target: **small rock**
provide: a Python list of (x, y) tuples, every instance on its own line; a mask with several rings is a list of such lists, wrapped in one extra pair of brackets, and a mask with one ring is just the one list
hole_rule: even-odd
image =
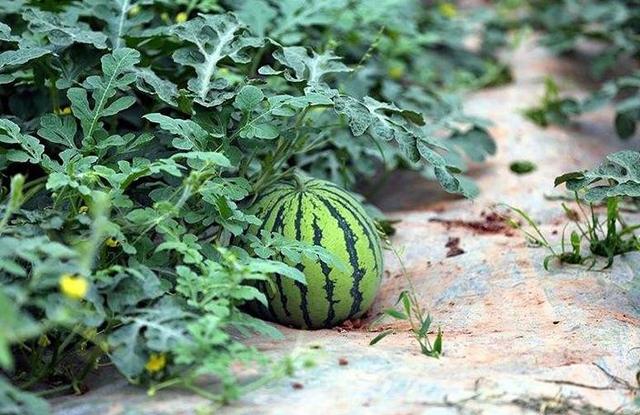
[(448, 248), (448, 252), (446, 253), (446, 257), (451, 257), (460, 255), (466, 252), (459, 246), (460, 241), (460, 237), (449, 237), (447, 242), (444, 246)]

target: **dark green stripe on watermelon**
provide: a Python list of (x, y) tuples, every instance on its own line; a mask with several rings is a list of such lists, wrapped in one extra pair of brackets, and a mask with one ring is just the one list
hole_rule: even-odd
[[(344, 197), (346, 192), (333, 183), (329, 183), (321, 189), (324, 192), (329, 193), (342, 203), (351, 207), (353, 215), (361, 217), (361, 225), (366, 226), (368, 231), (367, 234), (369, 236), (374, 234), (378, 234), (374, 223), (367, 214), (363, 207), (353, 197)], [(382, 248), (377, 237), (376, 241), (371, 243), (378, 251), (380, 258), (382, 258)]]
[[(373, 236), (377, 235), (377, 233), (374, 226), (367, 222), (372, 222), (367, 215), (363, 211), (362, 213), (358, 212), (355, 207), (350, 206), (348, 202), (345, 202), (344, 198), (330, 192), (326, 192), (332, 195), (331, 200), (339, 205), (350, 213), (357, 221), (368, 241), (370, 249), (376, 250), (380, 258), (382, 258), (381, 245), (380, 247), (379, 238), (374, 241)], [(381, 264), (376, 263), (378, 270), (381, 270)]]
[[(286, 205), (288, 201), (290, 206), (292, 200), (283, 199), (283, 202), (277, 214), (271, 231), (274, 232), (282, 233), (284, 222), (285, 205)], [(287, 298), (285, 290), (283, 288), (283, 283), (281, 275), (276, 275), (275, 277), (281, 304), (284, 311), (287, 317), (292, 316), (287, 307)]]
[(305, 274), (307, 285), (302, 284), (280, 276), (273, 276), (275, 284), (258, 284), (259, 289), (264, 290), (269, 302), (269, 312), (259, 313), (263, 316), (286, 325), (302, 328), (322, 328), (338, 324), (347, 319), (361, 316), (372, 303), (380, 283), (383, 267), (382, 254), (380, 240), (373, 223), (357, 200), (348, 193), (331, 183), (313, 179), (303, 179), (302, 187), (295, 181), (282, 181), (268, 188), (251, 210), (265, 222), (260, 226), (254, 227), (249, 231), (259, 234), (262, 229), (282, 234), (286, 237), (322, 246), (342, 261), (346, 268), (335, 268), (321, 260), (305, 258), (296, 267)]
[[(321, 259), (319, 260), (322, 272), (325, 278), (325, 284), (323, 287), (326, 293), (326, 300), (329, 305), (327, 316), (324, 322), (324, 326), (330, 326), (335, 318), (335, 312), (334, 307), (337, 302), (334, 298), (334, 292), (335, 284), (329, 276), (332, 269)], [(321, 245), (322, 239), (322, 231), (318, 224), (316, 215), (314, 213), (313, 226), (313, 245)]]
[[(259, 199), (259, 205), (253, 205), (261, 207), (254, 211), (257, 216), (263, 219), (262, 225), (258, 228), (252, 231), (259, 236), (269, 222), (273, 219), (276, 224), (281, 222), (281, 217), (284, 213), (285, 208), (284, 206), (288, 201), (285, 196), (292, 194), (291, 189), (280, 187), (265, 193)], [(281, 285), (280, 280), (281, 276), (274, 276), (274, 280), (271, 284), (261, 281), (256, 284), (257, 288), (264, 293), (267, 298), (268, 303), (268, 307), (265, 307), (261, 304), (255, 301), (250, 304), (249, 311), (258, 316), (270, 320), (274, 320), (277, 314), (274, 308), (275, 296), (279, 296), (281, 291), (280, 289), (275, 290), (271, 289), (271, 285)], [(280, 301), (286, 304), (286, 299), (280, 298)], [(275, 230), (269, 229), (270, 233)]]
[[(296, 281), (296, 285), (300, 291), (301, 299), (301, 308), (303, 315), (304, 320), (307, 327), (311, 327), (312, 323), (310, 317), (308, 307), (308, 302), (307, 298), (308, 290), (306, 285)], [(298, 193), (298, 202), (296, 210), (295, 208), (296, 213), (295, 226), (296, 235), (295, 236), (296, 240), (301, 240), (301, 224), (303, 212), (303, 201), (304, 193)], [(303, 273), (305, 268), (303, 264), (297, 264), (295, 267)]]
[(350, 312), (348, 318), (355, 316), (360, 310), (360, 306), (363, 299), (362, 294), (359, 289), (360, 283), (364, 275), (364, 271), (360, 266), (358, 258), (358, 254), (355, 248), (355, 237), (351, 228), (346, 222), (344, 218), (328, 200), (320, 197), (318, 198), (325, 206), (330, 213), (338, 223), (338, 225), (343, 232), (343, 235), (349, 257), (349, 262), (353, 270), (353, 280), (352, 287), (350, 291), (352, 298), (352, 303)]

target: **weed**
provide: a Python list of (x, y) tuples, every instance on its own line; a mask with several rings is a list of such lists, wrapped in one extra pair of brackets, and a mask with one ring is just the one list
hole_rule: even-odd
[[(431, 315), (425, 311), (424, 307), (420, 305), (413, 282), (407, 271), (401, 258), (396, 249), (389, 245), (394, 253), (401, 266), (401, 271), (408, 283), (408, 289), (401, 292), (395, 304), (394, 308), (385, 309), (381, 317), (390, 317), (396, 320), (408, 322), (410, 326), (410, 332), (412, 336), (419, 345), (421, 353), (426, 356), (437, 358), (442, 354), (443, 342), (443, 333), (438, 327), (433, 344), (429, 338), (429, 335), (432, 323)], [(395, 329), (388, 329), (381, 332), (370, 341), (370, 345), (374, 345), (389, 335), (395, 333)], [(371, 325), (375, 325), (380, 319), (379, 319)]]
[[(549, 270), (549, 263), (553, 260), (557, 260), (561, 264), (585, 265), (590, 269), (596, 265), (597, 261), (596, 257), (604, 257), (607, 261), (604, 268), (610, 267), (613, 263), (614, 257), (628, 252), (640, 250), (640, 239), (634, 233), (640, 226), (638, 225), (629, 226), (620, 215), (618, 198), (607, 198), (607, 210), (604, 218), (599, 215), (591, 204), (586, 206), (576, 197), (575, 201), (580, 213), (568, 207), (565, 203), (561, 204), (566, 216), (576, 228), (567, 235), (568, 222), (563, 228), (561, 235), (560, 248), (555, 248), (541, 231), (537, 223), (523, 210), (511, 206), (507, 207), (519, 216), (531, 227), (531, 231), (523, 228), (514, 221), (510, 221), (513, 227), (521, 230), (531, 242), (538, 246), (546, 248), (550, 253), (544, 260), (544, 268)], [(592, 254), (585, 254), (582, 247), (586, 242)]]
[(537, 125), (544, 127), (554, 124), (566, 125), (569, 121), (571, 116), (579, 114), (580, 111), (578, 102), (570, 98), (561, 98), (558, 90), (558, 86), (552, 78), (547, 77), (544, 81), (545, 90), (541, 102), (538, 106), (532, 107), (524, 110), (523, 115)]

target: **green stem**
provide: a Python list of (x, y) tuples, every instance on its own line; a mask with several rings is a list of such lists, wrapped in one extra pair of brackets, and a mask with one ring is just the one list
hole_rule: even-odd
[(76, 335), (75, 329), (73, 329), (66, 337), (60, 345), (56, 350), (58, 354), (61, 354), (71, 342), (71, 341)]
[(277, 147), (275, 152), (269, 163), (265, 168), (264, 166), (261, 173), (260, 173), (253, 186), (254, 194), (257, 196), (265, 186), (264, 187), (264, 182), (271, 176), (272, 176), (275, 169), (274, 167), (277, 162), (278, 161), (283, 148), (286, 147), (286, 143), (284, 143), (284, 140), (280, 140)]
[(306, 187), (306, 184), (303, 178), (297, 169), (294, 169), (293, 178), (296, 183), (297, 190), (300, 192), (304, 191)]
[(83, 381), (89, 373), (95, 366), (97, 359), (103, 354), (103, 350), (99, 346), (95, 346), (92, 351), (87, 362), (81, 372), (79, 376), (74, 378), (74, 383), (79, 383)]
[(202, 388), (192, 384), (189, 383), (184, 385), (185, 388), (211, 401), (216, 402), (214, 401), (219, 401), (221, 397)]
[(71, 385), (64, 385), (41, 391), (34, 393), (38, 396), (43, 397), (55, 394), (66, 391), (73, 388), (73, 386)]
[(258, 69), (263, 56), (266, 51), (266, 47), (261, 47), (258, 51), (254, 57), (252, 63), (250, 70), (251, 77), (256, 77), (258, 73), (257, 72)]
[(3, 231), (3, 230), (8, 223), (10, 218), (20, 207), (24, 201), (23, 186), (24, 188), (24, 176), (20, 175), (17, 175), (12, 178), (10, 188), (9, 198), (6, 205), (6, 209), (5, 213), (0, 221), (0, 235)]
[(2, 219), (1, 221), (0, 219), (0, 234), (2, 234), (4, 228), (7, 224), (11, 215), (14, 213), (12, 211), (8, 206)]
[(196, 6), (198, 2), (198, 0), (191, 0), (186, 10), (187, 15), (189, 15), (191, 12)]
[(94, 197), (94, 207), (92, 229), (91, 236), (87, 245), (88, 247), (87, 252), (85, 252), (80, 261), (80, 268), (85, 276), (89, 275), (94, 264), (95, 258), (101, 245), (105, 230), (108, 224), (108, 218), (110, 206), (110, 202), (109, 198), (105, 193), (104, 196)]
[(154, 394), (158, 391), (173, 386), (183, 383), (183, 379), (181, 378), (172, 378), (157, 384), (153, 385), (149, 388), (149, 393), (153, 395)]

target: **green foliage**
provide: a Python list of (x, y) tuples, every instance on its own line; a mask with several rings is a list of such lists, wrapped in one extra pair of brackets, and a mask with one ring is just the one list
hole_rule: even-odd
[(250, 35), (247, 28), (231, 14), (209, 16), (203, 15), (173, 27), (169, 32), (179, 39), (192, 45), (181, 48), (175, 51), (172, 56), (174, 61), (180, 65), (194, 67), (197, 77), (189, 79), (188, 88), (195, 96), (195, 102), (206, 107), (218, 106), (235, 95), (232, 91), (227, 90), (229, 83), (228, 79), (217, 76), (219, 61), (229, 57), (234, 63), (248, 63), (252, 59), (245, 49), (261, 47), (263, 40)]
[[(636, 225), (627, 225), (620, 215), (619, 210), (619, 199), (624, 198), (637, 199), (640, 195), (640, 153), (633, 151), (621, 151), (616, 153), (609, 154), (604, 162), (595, 168), (587, 171), (567, 173), (555, 179), (556, 186), (565, 182), (568, 189), (574, 191), (582, 199), (591, 204), (591, 215), (593, 226), (587, 228), (587, 236), (590, 243), (590, 248), (593, 253), (608, 258), (608, 267), (612, 264), (614, 256), (628, 252), (640, 250), (640, 239), (634, 233), (640, 226)], [(607, 209), (606, 222), (606, 233), (600, 228), (593, 210), (593, 203), (606, 200)]]
[[(523, 229), (520, 225), (514, 222), (514, 227), (522, 230), (530, 242), (537, 246), (545, 247), (550, 253), (544, 260), (544, 266), (547, 270), (551, 261), (555, 260), (561, 264), (587, 265), (590, 270), (597, 264), (597, 257), (604, 257), (607, 261), (603, 268), (608, 268), (613, 264), (615, 256), (640, 250), (640, 238), (634, 233), (640, 226), (636, 225), (628, 225), (620, 215), (619, 202), (617, 198), (607, 198), (606, 214), (603, 220), (591, 204), (585, 207), (580, 200), (576, 198), (576, 203), (580, 212), (572, 209), (563, 203), (562, 207), (568, 219), (572, 222), (575, 229), (571, 231), (568, 238), (566, 236), (568, 224), (563, 228), (559, 249), (554, 247), (548, 240), (534, 221), (522, 210), (513, 207), (509, 208), (526, 221), (532, 230)], [(590, 255), (583, 254), (583, 243), (587, 244), (591, 253)]]
[(529, 23), (545, 32), (541, 43), (557, 53), (573, 51), (580, 47), (580, 42), (586, 40), (606, 45), (605, 49), (591, 62), (592, 68), (596, 74), (601, 74), (616, 63), (616, 59), (622, 56), (635, 54), (639, 51), (637, 22), (640, 14), (637, 0), (610, 0), (606, 1), (588, 0), (563, 0), (559, 1), (547, 0), (536, 0), (527, 2), (530, 12), (527, 18)]
[[(287, 45), (300, 40), (343, 57), (343, 61), (357, 71), (336, 75), (340, 91), (350, 96), (334, 99), (337, 108), (348, 120), (352, 132), (342, 130), (333, 132), (330, 149), (322, 148), (298, 158), (298, 163), (316, 175), (347, 185), (354, 182), (356, 176), (374, 176), (381, 163), (388, 171), (400, 167), (414, 169), (430, 179), (438, 179), (447, 190), (475, 196), (477, 189), (467, 180), (452, 180), (451, 173), (467, 170), (467, 161), (483, 161), (497, 150), (486, 129), (486, 122), (463, 114), (459, 97), (451, 91), (483, 86), (497, 81), (490, 76), (500, 65), (489, 52), (472, 53), (464, 45), (463, 40), (488, 20), (481, 12), (465, 15), (451, 4), (453, 15), (442, 12), (440, 7), (425, 7), (418, 1), (410, 0), (324, 1), (302, 2), (297, 0), (285, 2), (263, 0), (234, 2), (233, 6), (258, 34), (272, 29), (268, 37)], [(285, 67), (287, 59), (299, 68), (287, 67), (291, 77), (303, 78), (304, 65), (310, 58), (295, 47), (273, 55)], [(353, 135), (374, 135), (375, 140), (352, 140)], [(393, 102), (402, 109), (379, 105), (375, 102)], [(292, 35), (293, 28), (309, 26), (308, 30)], [(262, 68), (260, 73), (269, 73), (267, 68)], [(324, 59), (317, 56), (312, 60)]]
[(542, 127), (546, 127), (552, 124), (556, 124), (565, 125), (569, 123), (571, 117), (580, 113), (580, 108), (579, 104), (576, 100), (569, 98), (561, 98), (559, 93), (557, 84), (552, 79), (547, 77), (544, 82), (545, 88), (544, 94), (539, 105), (524, 110), (524, 114), (529, 120)]
[[(384, 315), (399, 321), (407, 321), (410, 325), (410, 330), (412, 335), (420, 347), (420, 351), (423, 355), (436, 358), (440, 357), (442, 353), (443, 337), (442, 331), (439, 327), (434, 340), (432, 344), (429, 337), (432, 321), (431, 314), (425, 314), (415, 295), (415, 290), (412, 289), (401, 293), (396, 303), (396, 308), (392, 308), (384, 310)], [(395, 332), (392, 328), (383, 331), (370, 341), (369, 345), (374, 345), (389, 335)]]
[[(589, 56), (591, 74), (601, 80), (612, 74), (613, 79), (605, 82), (587, 98), (581, 101), (571, 98), (559, 98), (553, 88), (548, 88), (542, 103), (539, 107), (528, 110), (526, 114), (531, 120), (542, 126), (550, 124), (566, 124), (573, 116), (596, 109), (606, 103), (613, 103), (615, 110), (614, 127), (619, 137), (625, 139), (634, 136), (640, 116), (640, 73), (634, 69), (633, 63), (640, 53), (640, 6), (637, 0), (611, 0), (607, 1), (587, 0), (565, 0), (559, 1), (538, 0), (526, 2), (527, 12), (518, 24), (528, 24), (543, 32), (541, 43), (556, 53), (574, 53), (582, 51), (583, 43), (588, 42), (598, 47), (598, 52)], [(629, 70), (611, 72), (616, 67), (630, 68)]]
[(620, 97), (614, 103), (615, 114), (614, 125), (616, 132), (620, 138), (625, 139), (633, 137), (637, 130), (637, 125), (640, 120), (640, 71), (636, 71), (626, 76), (622, 76), (604, 84), (601, 89), (592, 95), (584, 104), (587, 109), (596, 108), (608, 99), (613, 99), (613, 97)]
[(607, 198), (616, 197), (640, 197), (640, 153), (636, 151), (626, 150), (607, 155), (606, 160), (601, 164), (592, 170), (567, 173), (556, 178), (555, 185), (565, 184), (569, 190), (579, 192), (581, 198), (591, 203), (600, 201)]
[[(255, 333), (278, 336), (275, 328), (242, 312), (247, 301), (266, 301), (253, 284), (275, 273), (303, 284), (305, 276), (294, 266), (304, 258), (332, 259), (322, 248), (291, 242), (279, 235), (246, 236), (246, 229), (261, 222), (248, 211), (251, 204), (268, 185), (297, 169), (348, 186), (383, 169), (410, 168), (440, 182), (445, 190), (472, 196), (478, 190), (461, 174), (470, 162), (481, 162), (497, 151), (484, 121), (464, 114), (457, 91), (496, 82), (505, 74), (491, 54), (470, 52), (463, 44), (470, 22), (482, 24), (484, 18), (424, 6), (418, 1), (221, 1), (86, 0), (70, 2), (5, 1), (0, 4), (0, 238), (0, 317), (3, 329), (0, 333), (0, 364), (8, 380), (0, 380), (0, 402), (14, 413), (41, 412), (42, 402), (10, 385), (26, 390), (43, 389), (52, 378), (60, 385), (45, 394), (83, 390), (83, 380), (97, 365), (113, 364), (126, 378), (155, 390), (178, 385), (212, 398), (216, 397), (194, 385), (205, 374), (220, 379), (219, 397), (226, 401), (243, 393), (231, 364), (239, 362), (265, 363), (265, 358), (242, 341)], [(257, 256), (252, 257), (239, 246), (251, 247)]]
[(0, 402), (2, 405), (2, 414), (14, 414), (39, 415), (48, 412), (48, 404), (42, 399), (32, 394), (28, 393), (16, 388), (3, 378), (0, 378)]
[[(410, 276), (397, 250), (390, 246), (401, 266), (401, 271), (408, 284), (408, 289), (402, 291), (399, 296), (393, 308), (385, 309), (381, 315), (372, 326), (383, 319), (389, 317), (400, 322), (404, 322), (409, 324), (411, 334), (420, 347), (420, 353), (428, 357), (439, 358), (443, 352), (443, 334), (441, 328), (438, 327), (435, 338), (432, 343), (429, 337), (432, 323), (432, 317), (419, 302), (416, 289)], [(369, 345), (371, 346), (376, 344), (388, 336), (395, 333), (396, 329), (384, 329), (370, 341)]]
[[(595, 264), (595, 258), (592, 256), (582, 256), (582, 240), (584, 235), (582, 235), (576, 231), (572, 231), (567, 241), (566, 236), (567, 225), (563, 228), (559, 250), (551, 243), (540, 229), (538, 224), (524, 211), (516, 207), (508, 206), (508, 208), (524, 220), (531, 230), (524, 227), (519, 223), (513, 220), (508, 221), (515, 229), (520, 229), (529, 241), (535, 246), (543, 247), (549, 251), (549, 255), (544, 258), (543, 265), (547, 271), (552, 260), (556, 260), (559, 264), (588, 265), (591, 269)], [(571, 220), (576, 221), (576, 217), (575, 212), (563, 204), (562, 206), (566, 214)], [(587, 227), (591, 226), (588, 221)]]
[[(615, 256), (634, 251), (640, 250), (640, 238), (635, 233), (640, 226), (627, 224), (621, 214), (620, 203), (623, 199), (637, 200), (640, 195), (640, 153), (633, 151), (621, 151), (607, 156), (605, 161), (592, 170), (567, 173), (555, 178), (555, 186), (565, 184), (567, 189), (575, 193), (575, 203), (578, 210), (573, 209), (563, 203), (562, 207), (568, 219), (573, 223), (575, 230), (571, 231), (568, 243), (564, 243), (567, 226), (563, 228), (560, 251), (556, 250), (541, 231), (539, 227), (524, 211), (513, 207), (508, 207), (526, 221), (533, 231), (523, 230), (528, 239), (537, 245), (545, 247), (551, 252), (544, 260), (545, 269), (553, 258), (562, 263), (588, 265), (591, 269), (596, 263), (596, 256), (607, 258), (605, 269), (613, 264)], [(606, 214), (603, 219), (593, 204), (603, 202), (606, 207)], [(592, 255), (582, 255), (583, 242), (587, 243)], [(514, 227), (521, 228), (516, 222), (511, 221)]]

